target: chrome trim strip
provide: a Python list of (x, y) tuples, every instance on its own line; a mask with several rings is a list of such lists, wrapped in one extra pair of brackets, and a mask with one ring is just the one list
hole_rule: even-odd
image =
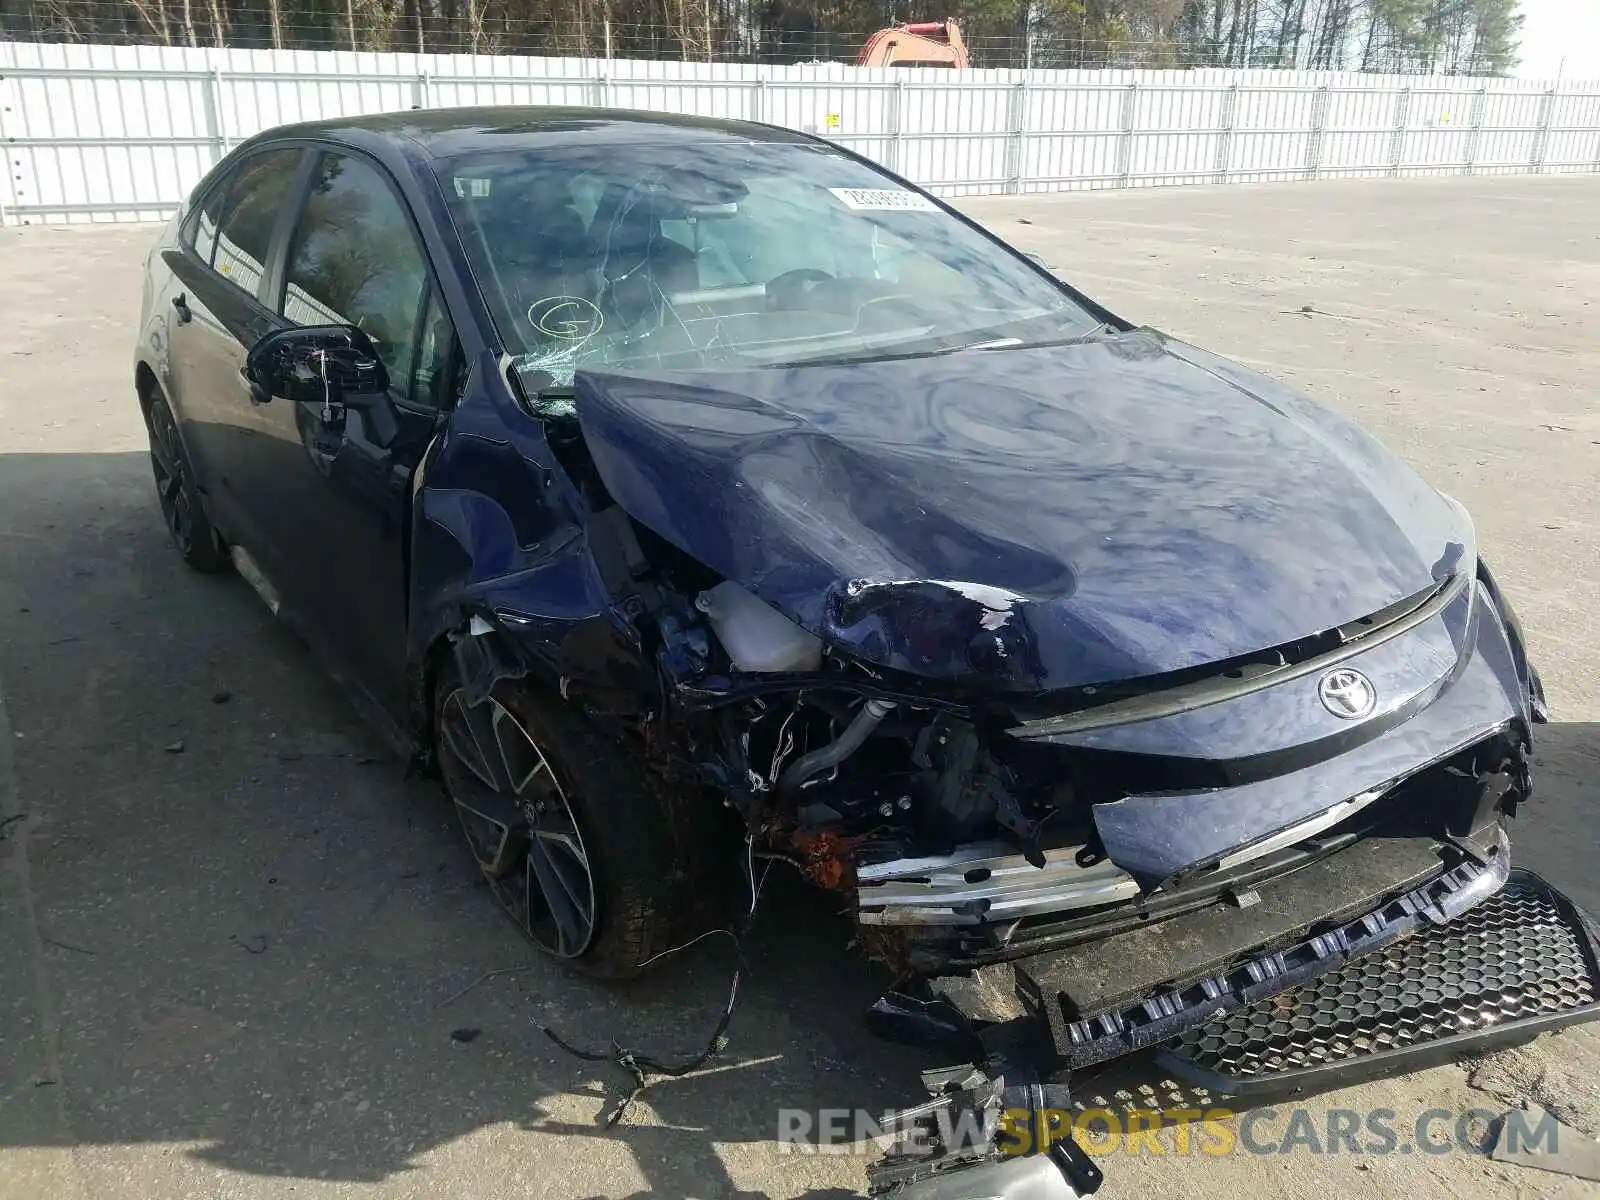
[(1007, 731), (1013, 736), (1025, 740), (1079, 732), (1172, 715), (1212, 705), (1315, 674), (1402, 635), (1440, 614), (1476, 579), (1474, 571), (1460, 568), (1420, 604), (1383, 627), (1349, 641), (1327, 653), (1294, 664), (1268, 668), (1255, 675), (1236, 679), (1216, 675), (1169, 689), (1121, 699), (1069, 713), (1022, 723)]
[[(953, 855), (892, 860), (858, 867), (858, 921), (864, 925), (972, 925), (999, 922), (1037, 914), (1123, 901), (1138, 896), (1140, 888), (1132, 876), (1105, 858), (1086, 868), (1076, 863), (1081, 846), (1060, 847), (1045, 851), (1046, 866), (1037, 868), (1005, 843), (977, 843), (959, 848)], [(968, 879), (975, 871), (983, 874), (978, 880)]]
[(1388, 793), (1395, 786), (1391, 783), (1358, 794), (1345, 800), (1322, 812), (1246, 846), (1224, 855), (1218, 860), (1216, 869), (1223, 870), (1258, 859), (1285, 847), (1294, 845), (1330, 828)]
[[(1137, 897), (1141, 890), (1131, 875), (1106, 858), (1084, 868), (1076, 860), (1082, 846), (1064, 846), (1045, 851), (1045, 867), (1036, 867), (1006, 842), (981, 842), (960, 847), (951, 855), (896, 859), (857, 867), (859, 922), (864, 925), (975, 925), (1119, 902)], [(1312, 838), (1389, 793), (1392, 783), (1349, 798), (1315, 815), (1221, 857), (1215, 869), (1228, 870)], [(974, 872), (984, 872), (980, 879), (968, 878)]]

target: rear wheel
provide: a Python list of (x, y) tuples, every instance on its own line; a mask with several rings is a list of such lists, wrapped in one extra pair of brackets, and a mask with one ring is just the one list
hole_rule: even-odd
[(627, 747), (604, 735), (582, 714), (518, 684), (500, 685), (490, 697), (474, 704), (449, 667), (435, 703), (435, 737), (441, 775), (479, 869), (503, 910), (538, 949), (591, 975), (616, 979), (634, 976), (675, 943), (693, 888), (688, 832)]
[(169, 536), (185, 562), (194, 569), (207, 573), (219, 572), (228, 566), (229, 560), (205, 513), (172, 411), (164, 398), (159, 393), (151, 397), (145, 412), (153, 472), (159, 502)]

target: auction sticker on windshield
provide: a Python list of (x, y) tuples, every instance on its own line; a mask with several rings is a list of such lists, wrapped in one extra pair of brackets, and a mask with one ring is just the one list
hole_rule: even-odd
[(836, 187), (827, 189), (848, 208), (859, 211), (939, 211), (936, 205), (928, 198), (918, 193), (904, 189), (869, 189)]

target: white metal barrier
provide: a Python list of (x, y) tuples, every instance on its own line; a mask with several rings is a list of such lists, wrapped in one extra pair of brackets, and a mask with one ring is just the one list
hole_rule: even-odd
[(1600, 84), (1261, 70), (1128, 71), (863, 69), (831, 63), (784, 66), (619, 60), (0, 43), (0, 139), (9, 167), (0, 194), (0, 224), (74, 220), (159, 220), (168, 215), (208, 167), (244, 137), (282, 123), (401, 109), (483, 104), (597, 105), (766, 121), (827, 136), (946, 196), (1381, 175), (1600, 172)]

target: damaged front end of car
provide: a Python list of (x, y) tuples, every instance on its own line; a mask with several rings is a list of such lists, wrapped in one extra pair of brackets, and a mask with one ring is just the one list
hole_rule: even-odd
[[(1230, 515), (1272, 535), (1253, 559), (1202, 513), (1186, 523), (1249, 591), (1264, 559), (1309, 536), (1289, 575), (1338, 594), (1241, 599), (1231, 631), (1224, 602), (1207, 595), (1190, 625), (1175, 618), (1187, 601), (1148, 577), (1173, 550), (1101, 563), (1121, 592), (1085, 582), (1105, 540), (1172, 541), (1152, 507), (1126, 509), (1102, 535), (1100, 510), (1084, 509), (1085, 541), (1070, 554), (980, 510), (1022, 497), (985, 479), (981, 453), (964, 478), (910, 487), (903, 452), (862, 467), (882, 443), (842, 435), (802, 404), (754, 403), (748, 378), (711, 383), (579, 373), (572, 391), (526, 398), (541, 418), (579, 525), (524, 573), (506, 571), (457, 606), (456, 645), (484, 692), (507, 674), (540, 673), (567, 699), (637, 735), (688, 803), (719, 803), (739, 814), (753, 855), (783, 860), (854, 908), (861, 948), (890, 967), (898, 983), (868, 1017), (873, 1029), (961, 1064), (929, 1078), (933, 1099), (904, 1117), (908, 1129), (940, 1113), (1062, 1109), (1075, 1071), (1158, 1047), (1166, 1070), (1228, 1096), (1313, 1066), (1326, 1081), (1594, 1016), (1597, 971), (1589, 923), (1537, 879), (1511, 877), (1508, 823), (1529, 796), (1532, 726), (1543, 719), (1543, 696), (1513, 613), (1475, 550), (1466, 514), (1405, 476), (1372, 483), (1387, 511), (1427, 510), (1384, 551), (1331, 576), (1311, 560), (1338, 546), (1339, 531), (1300, 528), (1317, 509)], [(1067, 1196), (1093, 1191), (1099, 1172), (1068, 1144), (1021, 1165), (993, 1138), (877, 1165), (872, 1188), (910, 1200), (947, 1196)], [(1546, 964), (1446, 979), (1409, 997), (1372, 995), (1353, 964), (1398, 954), (1391, 971), (1439, 971), (1463, 938), (1512, 947), (1529, 936), (1560, 944)], [(1112, 355), (1144, 375), (1199, 366), (1221, 393), (1254, 395), (1197, 351), (1163, 347)], [(777, 372), (790, 395), (826, 392), (811, 372)], [(1261, 1042), (1248, 1064), (1215, 1050), (1234, 1036)], [(450, 468), (436, 472), (424, 503), (443, 515)], [(1510, 897), (1487, 933), (1470, 923), (1490, 897)], [(564, 572), (571, 601), (557, 611), (548, 602), (550, 571)], [(1324, 452), (1333, 433), (1318, 427), (1288, 450)], [(850, 381), (851, 405), (869, 402), (872, 378)], [(1463, 999), (1453, 1010), (1421, 994), (1442, 987)], [(1340, 1004), (1295, 1006), (1331, 986)], [(1377, 453), (1361, 442), (1338, 465)]]

